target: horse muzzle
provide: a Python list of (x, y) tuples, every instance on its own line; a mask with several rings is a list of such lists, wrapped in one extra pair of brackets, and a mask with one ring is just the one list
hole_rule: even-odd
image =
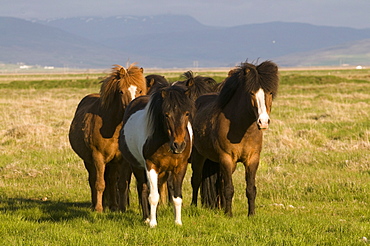
[(186, 146), (186, 142), (184, 141), (180, 143), (178, 142), (173, 142), (170, 146), (170, 150), (171, 148), (172, 153), (176, 154), (180, 154), (185, 150)]
[(257, 121), (258, 128), (261, 130), (267, 130), (269, 126), (270, 120), (267, 114), (267, 117), (259, 117)]

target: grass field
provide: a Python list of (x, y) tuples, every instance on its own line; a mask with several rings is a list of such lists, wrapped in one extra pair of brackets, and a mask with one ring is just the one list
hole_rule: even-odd
[[(82, 162), (70, 148), (67, 133), (77, 104), (85, 94), (99, 91), (99, 75), (66, 76), (57, 79), (49, 75), (19, 79), (1, 75), (0, 87), (0, 245), (370, 245), (370, 70), (334, 70), (282, 71), (279, 94), (273, 104), (272, 123), (265, 135), (260, 167), (257, 174), (257, 184), (256, 215), (248, 219), (243, 166), (239, 165), (234, 175), (235, 194), (233, 204), (234, 217), (228, 218), (222, 212), (191, 206), (190, 167), (187, 173), (184, 186), (183, 227), (174, 226), (172, 206), (159, 206), (157, 228), (151, 229), (142, 222), (135, 191), (131, 191), (132, 203), (127, 213), (106, 212), (99, 214), (90, 211), (90, 193), (87, 180), (87, 173)], [(226, 76), (226, 72), (211, 73), (219, 82)], [(179, 75), (169, 74), (170, 80), (176, 80)]]

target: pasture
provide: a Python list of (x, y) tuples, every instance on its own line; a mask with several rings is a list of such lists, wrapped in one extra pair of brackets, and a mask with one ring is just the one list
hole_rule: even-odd
[[(233, 176), (235, 191), (232, 218), (225, 216), (221, 210), (212, 210), (191, 206), (190, 165), (185, 178), (183, 188), (183, 226), (176, 226), (173, 221), (173, 206), (160, 205), (158, 209), (158, 226), (152, 229), (143, 222), (133, 181), (131, 191), (131, 205), (126, 213), (111, 212), (95, 213), (90, 210), (90, 191), (87, 179), (87, 172), (82, 161), (72, 150), (68, 141), (68, 130), (78, 102), (87, 94), (99, 92), (101, 75), (74, 75), (59, 79), (49, 75), (23, 75), (22, 79), (12, 76), (0, 75), (0, 245), (7, 245), (319, 245), (366, 245), (370, 243), (370, 69), (358, 70), (323, 70), (281, 71), (278, 96), (273, 103), (270, 129), (265, 131), (261, 160), (256, 179), (257, 192), (255, 217), (247, 217), (248, 210), (245, 194), (244, 167), (240, 164)], [(220, 82), (228, 72), (200, 72), (196, 74), (211, 76)], [(177, 80), (179, 75), (162, 73), (171, 81)]]

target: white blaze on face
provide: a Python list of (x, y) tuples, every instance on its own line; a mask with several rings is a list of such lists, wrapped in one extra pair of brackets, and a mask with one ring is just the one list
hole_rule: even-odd
[(135, 99), (136, 95), (137, 86), (131, 85), (128, 89), (131, 95), (131, 100)]
[(258, 114), (259, 116), (257, 120), (257, 123), (261, 130), (262, 129), (267, 129), (269, 124), (269, 116), (267, 112), (265, 100), (265, 94), (263, 90), (264, 89), (259, 89), (255, 95), (256, 97), (258, 109)]

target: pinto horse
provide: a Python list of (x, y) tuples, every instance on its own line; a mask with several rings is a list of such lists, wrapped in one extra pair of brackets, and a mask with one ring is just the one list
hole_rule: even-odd
[(223, 190), (222, 194), (225, 198), (224, 210), (227, 215), (232, 216), (232, 201), (234, 190), (232, 175), (236, 168), (237, 162), (241, 162), (245, 165), (246, 193), (248, 200), (248, 215), (253, 215), (255, 211), (255, 200), (256, 194), (255, 177), (259, 162), (262, 145), (263, 131), (268, 128), (270, 121), (269, 115), (271, 110), (272, 100), (277, 92), (279, 81), (277, 65), (270, 61), (266, 61), (258, 65), (244, 63), (232, 72), (225, 81), (219, 94), (205, 95), (198, 98), (196, 102), (196, 110), (193, 122), (194, 140), (194, 146), (192, 154), (192, 166), (193, 174), (191, 180), (193, 191), (192, 204), (197, 205), (198, 190), (203, 179), (202, 173), (205, 160), (209, 159), (215, 166), (219, 162), (219, 169), (222, 175)]
[[(186, 171), (192, 147), (192, 132), (190, 121), (192, 115), (194, 103), (190, 100), (187, 94), (187, 90), (179, 86), (169, 86), (161, 88), (149, 96), (138, 97), (130, 104), (125, 113), (123, 121), (125, 122), (121, 132), (120, 143), (120, 149), (123, 155), (122, 176), (128, 176), (123, 174), (130, 171), (131, 167), (137, 180), (137, 185), (139, 197), (143, 212), (143, 217), (149, 224), (151, 228), (157, 226), (156, 211), (160, 196), (157, 187), (167, 180), (169, 172), (172, 174), (173, 182), (172, 200), (175, 207), (175, 223), (181, 226), (182, 184)], [(121, 178), (120, 183), (120, 190), (127, 191), (127, 182)], [(149, 214), (148, 201), (150, 205), (150, 212)]]
[(112, 210), (118, 210), (118, 204), (117, 189), (118, 167), (122, 158), (118, 146), (118, 140), (120, 131), (122, 127), (122, 120), (125, 109), (131, 100), (138, 96), (146, 94), (146, 82), (143, 73), (143, 69), (133, 65), (127, 69), (119, 65), (115, 65), (112, 70), (111, 74), (101, 82), (100, 94), (92, 94), (88, 95), (82, 99), (77, 108), (70, 127), (69, 136), (69, 140), (73, 149), (84, 162), (86, 168), (89, 174), (89, 182), (91, 193), (92, 206), (95, 211), (103, 212), (103, 192), (104, 194), (104, 200), (109, 200), (109, 208)]

